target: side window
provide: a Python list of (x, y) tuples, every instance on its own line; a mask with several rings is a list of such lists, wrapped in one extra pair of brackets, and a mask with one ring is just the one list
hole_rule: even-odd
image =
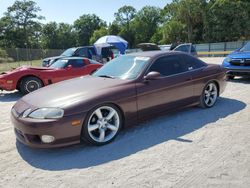
[(179, 51), (189, 53), (189, 51), (190, 45), (180, 45), (182, 46), (178, 46), (174, 51)]
[(73, 68), (79, 68), (84, 66), (84, 61), (81, 59), (71, 59), (73, 60), (69, 60), (68, 65), (72, 65)]
[(194, 52), (196, 52), (196, 50), (194, 46), (192, 44), (191, 49), (192, 54)]
[(86, 48), (80, 48), (77, 52), (76, 54), (79, 56), (81, 56), (84, 57), (82, 56), (88, 57), (88, 49)]
[(182, 54), (182, 57), (185, 67), (186, 70), (191, 70), (200, 68), (205, 66), (205, 63), (198, 59), (192, 56), (188, 55)]
[(170, 56), (162, 57), (156, 60), (151, 67), (150, 66), (149, 72), (154, 71), (158, 72), (163, 76), (168, 76), (180, 73), (185, 71), (185, 70), (178, 56), (174, 55), (172, 55)]

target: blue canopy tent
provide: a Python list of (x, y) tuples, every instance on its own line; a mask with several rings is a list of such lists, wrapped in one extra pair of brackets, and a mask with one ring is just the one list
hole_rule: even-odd
[(112, 35), (106, 35), (108, 36), (104, 36), (98, 39), (94, 44), (95, 48), (97, 49), (97, 53), (100, 54), (101, 54), (101, 49), (104, 47), (114, 46), (119, 50), (120, 54), (125, 54), (126, 48), (127, 50), (128, 42), (122, 38), (118, 36)]

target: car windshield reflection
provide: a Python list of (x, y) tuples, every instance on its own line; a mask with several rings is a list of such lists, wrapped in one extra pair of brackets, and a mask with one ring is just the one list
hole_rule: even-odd
[(249, 52), (250, 50), (250, 42), (249, 42), (243, 46), (240, 50), (242, 52)]
[(74, 53), (76, 49), (77, 48), (71, 48), (69, 49), (68, 49), (61, 54), (61, 56), (68, 56), (66, 57), (71, 56), (74, 54)]
[(116, 78), (126, 80), (131, 80), (136, 78), (142, 71), (146, 65), (149, 59), (149, 57), (139, 57), (131, 55), (124, 55), (112, 60), (113, 61), (108, 62), (108, 63), (93, 74), (93, 76), (111, 78)]

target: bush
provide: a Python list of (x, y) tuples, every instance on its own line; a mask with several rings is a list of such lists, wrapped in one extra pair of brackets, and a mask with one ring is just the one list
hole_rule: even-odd
[(0, 57), (0, 63), (9, 63), (14, 62), (14, 59), (12, 58), (4, 58)]
[(5, 51), (7, 50), (0, 49), (0, 58), (7, 58), (8, 56), (7, 52)]

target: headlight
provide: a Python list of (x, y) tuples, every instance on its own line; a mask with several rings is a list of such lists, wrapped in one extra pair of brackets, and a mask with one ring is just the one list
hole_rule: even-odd
[(233, 59), (230, 57), (226, 57), (224, 61), (227, 62), (229, 62)]
[(38, 109), (30, 113), (29, 114), (29, 110), (28, 108), (25, 112), (24, 110), (23, 117), (27, 116), (26, 117), (37, 119), (58, 119), (62, 117), (63, 117), (64, 113), (64, 111), (62, 109), (58, 108), (42, 108)]

